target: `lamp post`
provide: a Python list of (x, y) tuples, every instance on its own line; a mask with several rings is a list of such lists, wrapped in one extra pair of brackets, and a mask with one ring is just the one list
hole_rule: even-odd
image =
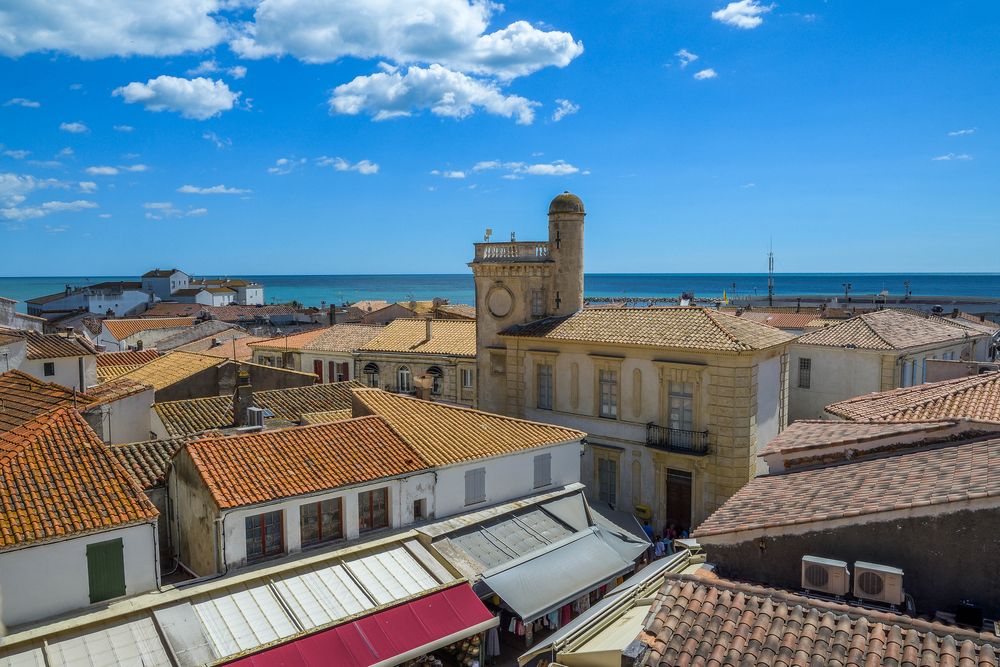
[(849, 303), (850, 301), (849, 293), (852, 288), (852, 283), (846, 282), (842, 284), (845, 291), (845, 302)]

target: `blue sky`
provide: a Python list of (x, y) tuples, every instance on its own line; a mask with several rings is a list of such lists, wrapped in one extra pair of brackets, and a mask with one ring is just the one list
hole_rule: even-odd
[(998, 271), (994, 241), (1000, 218), (997, 120), (1000, 116), (1000, 7), (990, 2), (943, 3), (814, 1), (508, 2), (501, 7), (460, 0), (410, 0), (403, 14), (388, 0), (262, 0), (163, 0), (157, 3), (83, 0), (57, 12), (28, 0), (10, 0), (0, 19), (0, 275), (130, 275), (154, 266), (177, 265), (196, 273), (461, 273), (487, 226), (499, 237), (544, 238), (546, 202), (565, 188), (580, 194), (588, 207), (586, 268), (590, 272), (764, 272), (769, 239), (773, 239), (778, 271)]

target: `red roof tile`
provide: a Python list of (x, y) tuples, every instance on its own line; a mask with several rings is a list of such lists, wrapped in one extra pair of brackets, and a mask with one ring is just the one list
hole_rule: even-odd
[(24, 424), (41, 415), (62, 407), (83, 409), (95, 403), (95, 399), (86, 394), (81, 393), (54, 383), (46, 383), (17, 369), (0, 374), (0, 432), (8, 431)]
[(123, 340), (139, 332), (148, 330), (172, 328), (182, 328), (195, 324), (195, 318), (173, 317), (175, 318), (152, 318), (130, 319), (107, 319), (102, 322), (104, 326), (118, 341)]
[(140, 366), (155, 360), (160, 354), (154, 349), (145, 349), (143, 350), (108, 352), (102, 352), (97, 355), (96, 362), (98, 368), (109, 366)]
[(983, 421), (1000, 422), (1000, 372), (992, 372), (973, 376), (928, 383), (909, 387), (867, 394), (828, 405), (825, 409), (828, 413), (853, 421), (917, 421), (938, 419), (965, 418)]

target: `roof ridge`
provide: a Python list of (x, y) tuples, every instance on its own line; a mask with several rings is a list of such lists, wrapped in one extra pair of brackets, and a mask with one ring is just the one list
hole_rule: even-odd
[[(737, 337), (717, 320), (714, 313), (707, 309), (703, 308), (701, 310), (705, 315), (713, 324), (713, 325), (735, 344), (744, 350), (753, 349)], [(744, 320), (748, 322), (753, 320)], [(754, 322), (755, 325), (760, 323)]]
[[(848, 405), (861, 404), (873, 400), (873, 396), (877, 395), (881, 398), (895, 397), (913, 394), (917, 395), (937, 389), (949, 384), (960, 385), (968, 383), (955, 391), (933, 396), (928, 396), (904, 407), (895, 410), (888, 414), (894, 414), (932, 403), (948, 396), (960, 394), (971, 390), (989, 382), (1000, 380), (1000, 371), (956, 378), (952, 378), (931, 383), (925, 383), (908, 387), (901, 387), (881, 392), (874, 392), (836, 402), (829, 405), (824, 409), (840, 405)], [(846, 411), (832, 410), (833, 414), (846, 414)]]
[[(890, 348), (894, 350), (899, 349), (896, 345), (892, 343), (874, 329), (871, 325), (865, 318), (870, 313), (866, 313), (858, 318), (867, 327), (871, 334), (880, 340)], [(846, 322), (850, 322), (849, 318)], [(873, 312), (879, 312), (878, 310)]]

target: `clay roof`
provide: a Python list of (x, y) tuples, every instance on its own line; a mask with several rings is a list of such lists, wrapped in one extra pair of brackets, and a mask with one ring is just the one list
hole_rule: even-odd
[(432, 320), (432, 337), (426, 340), (426, 319), (399, 318), (384, 326), (378, 335), (359, 348), (359, 350), (369, 352), (384, 352), (411, 353), (423, 355), (440, 355), (476, 357), (476, 322), (466, 320)]
[[(199, 352), (201, 354), (221, 358), (233, 359), (239, 361), (247, 361), (252, 359), (253, 351), (251, 345), (268, 339), (263, 337), (253, 336), (244, 336), (242, 337), (219, 340), (219, 344), (214, 347), (210, 347)], [(186, 347), (194, 347), (202, 341), (197, 341), (177, 349), (182, 350)]]
[(803, 329), (816, 318), (815, 314), (806, 313), (771, 312), (754, 310), (743, 312), (740, 317), (781, 329)]
[(119, 377), (88, 389), (87, 394), (101, 403), (107, 403), (123, 399), (154, 388), (150, 385), (124, 377)]
[(169, 302), (156, 304), (143, 313), (143, 317), (168, 317), (172, 318), (189, 316), (194, 317), (204, 314), (210, 315), (214, 318), (226, 322), (236, 322), (268, 317), (278, 315), (290, 315), (295, 313), (294, 309), (289, 306), (281, 305), (239, 305), (213, 306), (194, 303), (177, 303)]
[(214, 294), (231, 293), (235, 293), (235, 290), (231, 289), (227, 287), (208, 287), (204, 289), (209, 292)]
[(366, 313), (379, 310), (389, 305), (388, 301), (382, 300), (361, 300), (348, 305), (347, 308), (355, 308)]
[(701, 579), (687, 575), (668, 575), (656, 596), (639, 638), (652, 648), (644, 664), (650, 667), (685, 667), (693, 665), (753, 665), (761, 667), (784, 665), (893, 665), (911, 667), (997, 667), (1000, 663), (1000, 643), (985, 635), (963, 629), (904, 616), (817, 599), (785, 591), (717, 579)]
[(351, 352), (367, 344), (383, 331), (385, 327), (371, 325), (351, 324), (338, 324), (328, 327), (316, 329), (293, 335), (273, 338), (257, 342), (252, 346), (258, 349), (299, 350), (327, 352)]
[(28, 299), (25, 303), (36, 305), (41, 305), (58, 300), (67, 296), (66, 292), (62, 290), (62, 292), (46, 295), (39, 297)]
[(116, 367), (125, 366), (141, 366), (161, 356), (155, 349), (143, 349), (145, 350), (109, 352), (99, 352), (96, 359), (96, 364), (98, 368), (110, 366)]
[(822, 447), (853, 444), (925, 431), (930, 432), (953, 425), (955, 422), (889, 422), (881, 423), (859, 422), (848, 422), (836, 420), (800, 420), (789, 425), (758, 452), (758, 456), (783, 453), (799, 452)]
[(502, 416), (467, 408), (422, 400), (374, 389), (358, 389), (353, 394), (369, 412), (383, 417), (409, 444), (433, 465), (448, 465), (466, 461), (502, 455), (583, 438), (587, 434), (572, 429)]
[(220, 510), (345, 486), (423, 470), (429, 467), (414, 450), (379, 417), (363, 417), (346, 421), (261, 432), (238, 436), (202, 439), (191, 442), (186, 449)]
[(730, 498), (693, 532), (698, 537), (760, 529), (786, 527), (916, 508), (924, 508), (984, 498), (1000, 498), (1000, 440), (995, 439), (943, 446), (839, 464), (824, 468), (795, 471), (756, 477)]
[(77, 412), (67, 408), (59, 408), (0, 435), (0, 549), (113, 528), (154, 519), (159, 514), (131, 475), (121, 466)]
[(94, 398), (54, 383), (46, 383), (16, 369), (0, 374), (0, 432), (8, 431), (20, 426), (41, 415), (63, 407), (70, 408), (76, 407), (82, 409), (96, 402)]
[(439, 314), (443, 313), (465, 319), (476, 319), (476, 310), (474, 306), (463, 304), (442, 304), (436, 309)]
[(860, 349), (879, 350), (900, 350), (949, 341), (961, 340), (974, 333), (967, 329), (934, 317), (924, 316), (898, 310), (889, 309), (865, 313), (838, 324), (805, 334), (796, 341), (802, 344), (841, 347), (853, 346)]
[(103, 320), (104, 327), (119, 341), (142, 331), (158, 329), (187, 327), (195, 323), (195, 318), (172, 317), (172, 318), (113, 319)]
[(17, 342), (24, 340), (23, 336), (11, 334), (0, 332), (0, 346), (5, 346)]
[(967, 418), (983, 421), (1000, 422), (1000, 372), (991, 372), (973, 376), (927, 383), (910, 387), (867, 394), (828, 405), (825, 409), (830, 414), (854, 421), (905, 421), (954, 418)]
[[(356, 381), (312, 385), (294, 388), (259, 391), (253, 392), (253, 405), (273, 411), (276, 419), (298, 423), (304, 413), (310, 413), (350, 409), (352, 400), (351, 390), (364, 386)], [(177, 436), (231, 426), (233, 422), (231, 396), (217, 396), (205, 398), (156, 403), (153, 407), (170, 436)]]
[(318, 424), (339, 421), (352, 418), (352, 409), (337, 410), (303, 413), (300, 417), (303, 424), (308, 425)]
[(194, 353), (178, 351), (172, 351), (119, 377), (150, 385), (158, 391), (183, 380), (195, 374), (220, 364), (225, 361), (216, 357)]
[(154, 440), (125, 444), (113, 445), (107, 445), (108, 450), (114, 455), (124, 468), (130, 472), (143, 489), (149, 489), (163, 486), (173, 456), (194, 437), (182, 437)]
[(703, 307), (665, 307), (633, 308), (623, 307), (586, 309), (568, 316), (548, 318), (506, 329), (500, 335), (560, 340), (682, 349), (696, 349), (729, 352), (760, 350), (792, 341), (795, 337), (780, 330), (731, 314)]
[(169, 277), (175, 273), (180, 271), (178, 268), (164, 270), (160, 269), (155, 269), (142, 274), (142, 278), (161, 277)]
[(26, 346), (26, 355), (28, 359), (35, 360), (96, 355), (97, 351), (91, 342), (85, 338), (74, 334), (65, 335), (59, 334), (44, 334), (35, 331), (0, 327), (0, 335), (9, 341), (0, 344), (8, 344), (16, 339), (24, 339)]

